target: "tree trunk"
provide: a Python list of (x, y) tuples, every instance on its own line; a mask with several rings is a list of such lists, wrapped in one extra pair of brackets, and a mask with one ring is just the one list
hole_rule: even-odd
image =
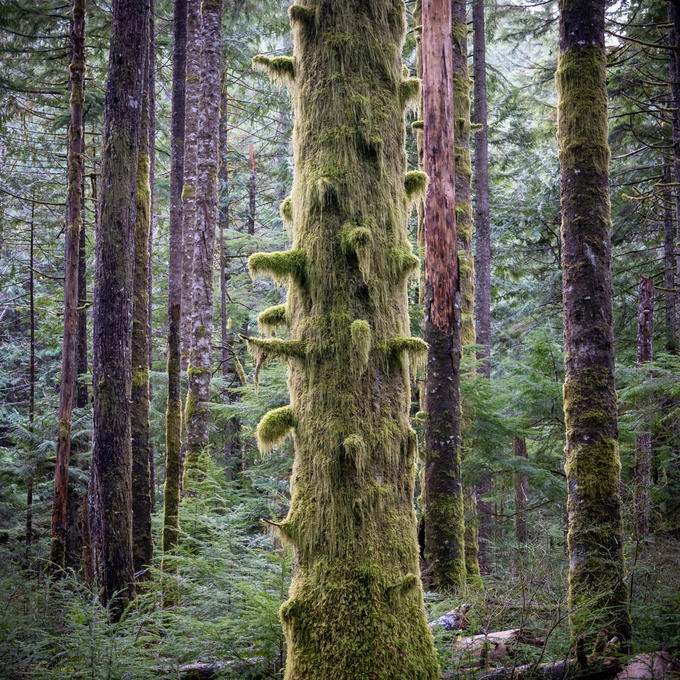
[[(149, 69), (147, 74), (149, 97), (149, 186), (150, 190), (149, 213), (148, 270), (148, 301), (149, 353), (148, 357), (149, 377), (149, 404), (153, 404), (153, 384), (150, 373), (153, 369), (153, 254), (155, 203), (155, 143), (156, 139), (155, 92), (155, 72), (156, 68), (155, 47), (155, 5), (154, 0), (150, 0), (149, 29)], [(149, 478), (150, 512), (154, 512), (156, 508), (155, 479), (155, 455), (153, 439), (149, 438)]]
[(253, 235), (255, 232), (256, 197), (256, 160), (255, 155), (254, 146), (251, 142), (249, 146), (249, 161), (250, 169), (249, 192), (248, 234)]
[(558, 90), (558, 136), (561, 177), (563, 291), (565, 362), (564, 406), (566, 435), (565, 449), (569, 520), (568, 547), (570, 560), (569, 581), (570, 632), (574, 640), (580, 636), (590, 641), (603, 627), (615, 632), (621, 641), (629, 639), (631, 633), (623, 568), (620, 481), (612, 319), (612, 298), (607, 123), (606, 60), (604, 41), (605, 0), (560, 0), (560, 53), (556, 78)]
[(424, 559), (432, 587), (442, 589), (460, 589), (465, 581), (464, 521), (460, 456), (460, 401), (461, 305), (457, 251), (454, 137), (454, 97), (451, 36), (451, 5), (445, 0), (423, 0), (423, 40), (424, 167), (429, 179), (425, 210), (425, 337), (429, 346), (426, 375), (425, 493), (424, 524)]
[(67, 156), (68, 176), (67, 201), (67, 221), (65, 235), (64, 322), (59, 407), (59, 428), (57, 442), (52, 519), (50, 560), (58, 569), (65, 566), (68, 508), (68, 471), (71, 447), (71, 419), (76, 380), (76, 347), (78, 323), (78, 294), (80, 231), (82, 226), (83, 159), (84, 150), (83, 117), (85, 59), (84, 48), (85, 0), (72, 0), (71, 10), (73, 18), (70, 38), (72, 55), (70, 68), (71, 95), (70, 99), (71, 115), (69, 127)]
[(255, 60), (292, 81), (296, 128), (294, 149), (295, 171), (291, 200), (294, 229), (293, 249), (288, 252), (252, 255), (249, 264), (252, 275), (266, 274), (289, 283), (287, 306), (266, 312), (290, 326), (291, 340), (249, 338), (250, 349), (262, 360), (275, 355), (289, 360), (291, 405), (267, 413), (256, 428), (261, 449), (270, 448), (294, 429), (295, 459), (290, 513), (280, 526), (282, 536), (295, 547), (296, 567), (288, 599), (279, 610), (288, 644), (286, 680), (351, 679), (433, 680), (439, 677), (435, 653), (423, 609), (413, 502), (416, 437), (409, 424), (410, 385), (408, 355), (424, 352), (424, 342), (409, 336), (406, 278), (418, 266), (407, 239), (408, 194), (425, 183), (421, 174), (404, 176), (404, 109), (418, 97), (418, 82), (402, 77), (401, 50), (405, 28), (403, 4), (387, 0), (357, 3), (316, 0), (290, 9), (295, 39), (295, 59), (273, 63), (264, 56)]
[[(678, 334), (676, 301), (678, 294), (676, 290), (675, 253), (675, 239), (672, 200), (673, 195), (670, 189), (666, 188), (662, 193), (664, 221), (664, 270), (666, 345), (668, 351), (674, 353), (678, 351)], [(667, 187), (671, 186), (671, 166), (668, 160), (664, 159), (662, 183)]]
[[(35, 234), (35, 201), (31, 200), (29, 263), (29, 340), (30, 344), (29, 361), (29, 431), (33, 433), (35, 413), (35, 306), (34, 283), (34, 256)], [(35, 473), (33, 469), (34, 465), (31, 460), (29, 475), (27, 482), (27, 499), (25, 542), (25, 562), (28, 567), (30, 563), (30, 553), (33, 536), (33, 490)]]
[(149, 258), (150, 214), (150, 157), (149, 153), (150, 107), (150, 39), (146, 37), (145, 84), (142, 100), (142, 118), (137, 160), (136, 193), (136, 214), (134, 254), (134, 285), (132, 341), (132, 380), (130, 413), (132, 452), (132, 480), (133, 552), (135, 572), (140, 572), (151, 563), (153, 550), (151, 531), (151, 511), (149, 449), (149, 358), (150, 336), (149, 313)]
[(171, 153), (169, 253), (168, 282), (168, 317), (169, 321), (167, 370), (168, 374), (168, 392), (166, 416), (166, 447), (162, 545), (163, 554), (172, 550), (178, 544), (181, 461), (181, 440), (182, 424), (180, 376), (181, 366), (180, 338), (182, 288), (182, 194), (184, 157), (185, 85), (187, 0), (174, 0)]
[(197, 212), (193, 278), (193, 314), (191, 356), (188, 372), (189, 384), (185, 411), (187, 439), (187, 447), (183, 479), (184, 493), (194, 493), (195, 482), (203, 478), (205, 466), (200, 457), (208, 455), (210, 412), (211, 359), (213, 320), (213, 266), (215, 231), (218, 215), (218, 151), (219, 135), (221, 36), (221, 0), (202, 0), (202, 52), (201, 83), (202, 87), (201, 114), (198, 139), (198, 186), (196, 196)]
[[(104, 603), (110, 603), (113, 618), (118, 618), (134, 594), (132, 548), (130, 410), (131, 386), (131, 336), (136, 173), (141, 114), (148, 9), (145, 0), (114, 0), (106, 97), (101, 172), (100, 212), (97, 233), (93, 321), (94, 329), (93, 385), (94, 389), (94, 433), (90, 496), (90, 529), (96, 586)], [(131, 15), (138, 21), (130, 22)]]
[[(528, 495), (529, 489), (527, 476), (519, 472), (515, 472), (514, 477), (515, 505), (515, 538), (520, 547), (526, 549), (527, 535), (527, 528), (526, 511), (528, 504)], [(515, 437), (513, 441), (513, 450), (515, 458), (519, 458), (528, 459), (526, 443), (525, 438)]]
[[(669, 64), (671, 88), (672, 131), (673, 151), (673, 175), (674, 185), (673, 192), (675, 203), (676, 224), (675, 243), (675, 279), (680, 285), (680, 9), (674, 0), (668, 0), (667, 5), (670, 28), (670, 44), (672, 48), (669, 57)], [(680, 294), (676, 289), (675, 296), (675, 308), (676, 328), (675, 347), (680, 346), (680, 315)]]
[[(488, 379), (491, 375), (490, 350), (491, 345), (490, 308), (491, 295), (490, 278), (491, 249), (490, 236), (488, 161), (488, 132), (484, 0), (473, 0), (472, 7), (473, 26), (474, 100), (474, 122), (476, 126), (474, 175), (475, 197), (475, 318), (476, 342), (484, 348), (477, 355), (478, 360), (485, 359), (478, 369)], [(487, 573), (490, 569), (487, 545), (491, 537), (492, 505), (480, 498), (491, 491), (491, 477), (485, 472), (477, 486), (479, 565), (482, 572)]]
[(183, 248), (181, 318), (181, 345), (182, 369), (187, 369), (191, 351), (193, 316), (193, 268), (197, 212), (196, 207), (196, 197), (198, 177), (198, 137), (201, 106), (201, 46), (202, 42), (201, 21), (201, 0), (187, 0), (186, 44), (185, 53), (185, 111), (182, 213), (183, 226), (182, 230)]
[[(651, 475), (652, 461), (652, 433), (648, 426), (642, 428), (643, 432), (636, 437), (636, 444), (634, 491), (634, 517), (636, 534), (638, 538), (645, 538), (649, 532)], [(650, 362), (653, 358), (654, 320), (654, 286), (653, 279), (640, 275), (638, 294), (638, 323), (637, 360), (639, 364)]]

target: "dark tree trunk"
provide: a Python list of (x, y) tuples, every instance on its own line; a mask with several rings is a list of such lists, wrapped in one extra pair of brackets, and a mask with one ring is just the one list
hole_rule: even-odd
[(103, 138), (99, 221), (97, 232), (93, 321), (94, 335), (93, 383), (94, 389), (94, 434), (90, 498), (90, 527), (95, 579), (102, 601), (111, 604), (112, 618), (118, 618), (126, 605), (134, 596), (132, 544), (131, 479), (132, 462), (130, 432), (132, 297), (134, 240), (136, 209), (135, 204), (137, 160), (140, 131), (148, 10), (146, 0), (114, 0)]
[[(652, 461), (652, 435), (651, 430), (648, 426), (642, 428), (642, 433), (638, 434), (636, 440), (635, 472), (634, 485), (634, 520), (636, 533), (639, 539), (647, 536), (649, 532), (651, 475)], [(640, 365), (652, 361), (653, 357), (654, 323), (654, 286), (653, 279), (640, 275), (638, 294), (638, 321), (637, 360)]]
[(173, 42), (172, 120), (171, 139), (170, 220), (168, 286), (168, 316), (169, 320), (167, 368), (168, 376), (168, 394), (166, 416), (166, 447), (162, 547), (164, 554), (172, 550), (178, 543), (181, 464), (181, 436), (182, 426), (180, 373), (181, 369), (180, 339), (182, 288), (182, 196), (184, 153), (186, 31), (187, 11), (187, 0), (174, 0)]
[(71, 113), (68, 136), (67, 163), (68, 167), (67, 220), (65, 235), (64, 321), (59, 408), (59, 427), (57, 443), (52, 520), (52, 537), (50, 559), (57, 568), (65, 567), (68, 515), (68, 471), (71, 448), (71, 429), (73, 400), (77, 375), (76, 356), (76, 347), (78, 324), (78, 293), (80, 233), (82, 224), (83, 160), (84, 149), (83, 118), (85, 55), (84, 29), (85, 25), (85, 0), (73, 0), (72, 5), (71, 51), (72, 55), (70, 68), (71, 95), (70, 99)]
[[(678, 297), (676, 285), (675, 240), (673, 212), (673, 192), (667, 188), (662, 193), (664, 221), (664, 286), (666, 338), (666, 349), (674, 353), (678, 351), (678, 334), (676, 301)], [(671, 186), (671, 164), (664, 159), (663, 172), (663, 184), (667, 187)]]
[(89, 402), (86, 377), (88, 370), (87, 301), (87, 272), (85, 223), (83, 222), (81, 226), (79, 241), (78, 293), (78, 308), (76, 354), (76, 363), (78, 378), (75, 401), (78, 409), (86, 408)]
[[(515, 536), (517, 543), (521, 546), (525, 546), (527, 539), (527, 524), (526, 511), (528, 504), (528, 480), (525, 474), (519, 472), (515, 472), (514, 477), (515, 505)], [(513, 441), (513, 451), (515, 458), (528, 459), (526, 440), (522, 437), (515, 437)]]
[(565, 448), (569, 520), (568, 545), (570, 561), (569, 582), (570, 629), (574, 640), (582, 635), (588, 641), (604, 627), (626, 641), (631, 635), (623, 568), (623, 531), (621, 515), (620, 470), (614, 366), (608, 161), (606, 70), (604, 27), (605, 0), (560, 0), (560, 53), (556, 78), (558, 90), (558, 136), (561, 177), (563, 291), (565, 362), (564, 406), (566, 435)]
[[(35, 200), (31, 201), (30, 234), (29, 257), (29, 341), (30, 345), (29, 360), (29, 431), (33, 433), (35, 413), (35, 307), (34, 284), (34, 252), (35, 230)], [(29, 475), (27, 482), (27, 491), (26, 498), (27, 504), (25, 534), (25, 560), (27, 567), (30, 563), (30, 553), (33, 536), (33, 492), (34, 478), (33, 461), (31, 461)]]
[(249, 192), (249, 201), (248, 224), (247, 228), (249, 234), (253, 235), (255, 231), (256, 199), (256, 160), (255, 155), (254, 146), (251, 142), (249, 146), (249, 163), (250, 169)]
[(149, 359), (150, 339), (149, 308), (150, 292), (149, 288), (150, 188), (150, 147), (149, 143), (150, 121), (150, 42), (148, 31), (151, 27), (150, 22), (147, 30), (144, 90), (142, 101), (142, 117), (137, 159), (136, 194), (136, 216), (134, 244), (134, 281), (132, 343), (132, 379), (130, 412), (132, 453), (132, 475), (133, 555), (135, 572), (139, 573), (151, 563), (153, 550), (151, 531), (150, 455), (149, 446)]
[[(150, 198), (149, 204), (148, 281), (148, 304), (149, 350), (148, 364), (149, 368), (149, 404), (153, 403), (153, 386), (151, 375), (153, 368), (153, 254), (155, 202), (154, 196), (155, 188), (155, 146), (156, 134), (155, 97), (155, 71), (156, 67), (155, 50), (155, 22), (154, 18), (155, 6), (154, 0), (150, 0), (149, 29), (149, 48), (150, 52), (148, 77), (149, 105), (149, 176)], [(154, 512), (156, 508), (155, 481), (155, 454), (153, 441), (150, 437), (148, 446), (149, 456), (149, 478), (150, 512)]]
[(460, 396), (461, 310), (456, 235), (454, 129), (451, 29), (451, 5), (449, 0), (423, 0), (423, 73), (424, 167), (429, 179), (425, 209), (425, 339), (429, 345), (426, 374), (425, 497), (424, 520), (424, 559), (432, 587), (444, 589), (460, 589), (465, 581), (464, 523), (460, 457)]
[[(675, 203), (676, 228), (675, 239), (676, 243), (675, 256), (675, 280), (680, 286), (680, 233), (680, 8), (675, 0), (668, 0), (667, 4), (668, 12), (668, 19), (670, 26), (670, 44), (673, 49), (670, 51), (669, 62), (671, 89), (672, 130), (673, 152), (673, 175), (674, 185), (673, 192)], [(680, 332), (680, 293), (676, 289), (675, 298), (675, 308), (676, 328), (675, 347), (680, 346), (680, 337), (676, 334)]]
[[(491, 344), (490, 311), (491, 294), (490, 279), (491, 244), (490, 239), (489, 187), (488, 172), (488, 128), (486, 78), (486, 56), (484, 0), (473, 0), (472, 6), (473, 28), (474, 100), (474, 123), (478, 127), (475, 137), (474, 185), (475, 189), (475, 318), (476, 342), (484, 348), (478, 353), (477, 358), (486, 360), (480, 365), (479, 371), (489, 379), (491, 375), (490, 348)], [(487, 573), (490, 568), (488, 554), (488, 543), (491, 537), (492, 506), (490, 502), (480, 498), (491, 491), (491, 477), (486, 473), (477, 485), (478, 502), (477, 506), (479, 522), (478, 526), (479, 564), (482, 572)]]

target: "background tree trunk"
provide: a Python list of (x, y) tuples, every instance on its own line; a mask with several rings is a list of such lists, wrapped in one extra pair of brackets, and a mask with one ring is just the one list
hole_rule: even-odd
[[(673, 161), (673, 179), (674, 183), (673, 194), (675, 202), (676, 229), (675, 238), (675, 279), (680, 285), (680, 9), (674, 0), (667, 0), (668, 18), (670, 26), (670, 44), (672, 48), (669, 54), (669, 61), (672, 121)], [(677, 321), (676, 333), (680, 334), (680, 291), (676, 290), (675, 299), (675, 317)], [(680, 335), (676, 335), (676, 347), (680, 347)]]
[(603, 628), (614, 631), (621, 641), (631, 636), (623, 569), (619, 457), (613, 343), (611, 263), (607, 125), (606, 61), (604, 42), (604, 20), (605, 0), (560, 0), (560, 52), (556, 77), (558, 92), (558, 136), (561, 179), (563, 292), (565, 363), (564, 403), (566, 438), (565, 446), (569, 520), (568, 547), (570, 560), (569, 581), (570, 628), (573, 640), (581, 636), (588, 642)]
[[(528, 495), (529, 489), (527, 476), (519, 472), (515, 472), (514, 477), (515, 501), (515, 537), (517, 542), (524, 551), (526, 547), (527, 537), (527, 524), (526, 511), (528, 504)], [(522, 437), (515, 437), (513, 440), (513, 451), (515, 458), (519, 458), (528, 459), (526, 440)]]
[[(90, 496), (90, 529), (96, 583), (103, 603), (111, 603), (112, 616), (117, 619), (135, 592), (133, 577), (131, 497), (131, 453), (129, 404), (131, 393), (130, 364), (135, 214), (136, 165), (140, 130), (148, 8), (145, 0), (115, 0), (113, 7), (110, 54), (106, 96), (101, 173), (100, 211), (97, 235), (93, 321), (94, 329), (93, 383), (94, 387), (94, 434)], [(130, 22), (131, 15), (137, 17), (138, 21)]]
[(247, 228), (249, 234), (254, 235), (255, 231), (256, 199), (256, 160), (254, 146), (251, 142), (249, 146), (249, 163), (250, 169), (249, 192), (249, 201), (248, 224)]
[(78, 324), (78, 295), (80, 232), (82, 224), (83, 160), (84, 149), (83, 116), (85, 62), (84, 30), (85, 26), (85, 0), (73, 0), (71, 10), (73, 19), (70, 38), (72, 57), (69, 69), (71, 88), (70, 106), (71, 112), (68, 136), (67, 162), (68, 170), (67, 211), (65, 239), (64, 322), (59, 407), (59, 426), (57, 442), (52, 519), (52, 538), (50, 559), (56, 567), (64, 567), (66, 558), (68, 503), (68, 471), (71, 447), (71, 429), (73, 400), (77, 375), (76, 356), (76, 347)]

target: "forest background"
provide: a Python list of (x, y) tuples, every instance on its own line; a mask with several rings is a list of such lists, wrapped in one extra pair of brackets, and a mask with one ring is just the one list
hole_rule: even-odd
[[(286, 653), (277, 612), (286, 595), (293, 566), (291, 556), (260, 519), (278, 522), (288, 511), (292, 447), (288, 441), (263, 457), (257, 452), (254, 429), (264, 412), (288, 403), (285, 367), (265, 365), (254, 390), (254, 367), (239, 336), (254, 332), (259, 311), (283, 301), (283, 291), (274, 284), (250, 281), (246, 260), (255, 251), (283, 250), (290, 241), (278, 209), (292, 182), (290, 142), (293, 122), (287, 93), (251, 67), (253, 55), (287, 55), (291, 49), (287, 14), (279, 2), (226, 2), (222, 21), (227, 177), (220, 183), (220, 252), (214, 263), (215, 296), (209, 469), (197, 498), (181, 505), (181, 548), (171, 559), (177, 575), (170, 585), (158, 575), (165, 439), (172, 9), (168, 1), (155, 4), (155, 138), (151, 318), (151, 435), (155, 461), (154, 566), (131, 612), (115, 624), (76, 573), (59, 582), (46, 578), (55, 458), (62, 330), (70, 8), (60, 2), (5, 2), (0, 9), (0, 424), (0, 601), (0, 657), (7, 677), (172, 677), (186, 663), (236, 660), (263, 677), (276, 677)], [(473, 587), (451, 599), (444, 593), (425, 593), (429, 620), (469, 600), (469, 628), (475, 632), (521, 626), (545, 641), (545, 647), (521, 646), (519, 660), (563, 658), (567, 650), (563, 378), (559, 179), (556, 133), (557, 2), (486, 4), (490, 204), (492, 247), (492, 378), (481, 378), (471, 352), (466, 354), (462, 382), (465, 483), (491, 476), (492, 533), (485, 544), (484, 589)], [(678, 358), (677, 185), (671, 180), (674, 148), (668, 45), (676, 38), (664, 1), (622, 2), (609, 7), (608, 26), (614, 312), (627, 569), (636, 652), (679, 647), (680, 459), (677, 443), (680, 362)], [(85, 261), (89, 292), (93, 274), (94, 233), (111, 8), (106, 2), (87, 6), (85, 106)], [(636, 449), (640, 432), (651, 432), (654, 456), (650, 535), (636, 535), (632, 512)], [(87, 490), (92, 417), (88, 401), (74, 410), (71, 478), (74, 498)], [(655, 288), (654, 361), (637, 364), (639, 275), (653, 278)], [(438, 632), (436, 640), (444, 667), (451, 673), (464, 661), (452, 644), (457, 634)], [(402, 58), (415, 75), (414, 3), (406, 2), (409, 28)], [(410, 289), (412, 335), (422, 337), (423, 310), (415, 280)], [(409, 170), (418, 168), (416, 137), (407, 125)], [(419, 252), (416, 214), (409, 223), (414, 249)], [(179, 606), (159, 607), (170, 588)], [(423, 439), (415, 403), (413, 424)]]

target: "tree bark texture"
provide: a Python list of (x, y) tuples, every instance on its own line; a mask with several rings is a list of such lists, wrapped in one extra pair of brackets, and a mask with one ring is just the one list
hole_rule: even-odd
[(134, 244), (134, 279), (132, 341), (132, 377), (130, 415), (131, 423), (132, 473), (133, 554), (135, 572), (140, 572), (151, 563), (153, 551), (151, 532), (150, 456), (149, 421), (150, 394), (149, 375), (150, 326), (149, 321), (149, 266), (150, 208), (150, 147), (149, 143), (150, 121), (150, 35), (146, 39), (145, 84), (142, 99), (142, 115), (137, 160), (136, 193), (136, 216)]
[(429, 345), (426, 374), (425, 483), (424, 534), (424, 559), (432, 588), (445, 589), (461, 589), (465, 580), (464, 521), (460, 453), (460, 401), (461, 305), (457, 251), (454, 128), (454, 74), (452, 60), (451, 3), (446, 0), (423, 0), (423, 87), (424, 167), (429, 179), (425, 210), (425, 339)]
[(56, 457), (52, 519), (52, 538), (50, 559), (56, 567), (64, 567), (66, 554), (68, 507), (68, 471), (71, 449), (71, 435), (72, 409), (77, 377), (76, 350), (78, 335), (78, 295), (80, 232), (82, 225), (83, 161), (84, 148), (83, 117), (85, 63), (85, 0), (73, 0), (71, 5), (72, 23), (70, 38), (72, 55), (69, 69), (71, 85), (70, 107), (71, 113), (68, 135), (67, 164), (68, 179), (67, 192), (67, 214), (65, 236), (64, 322), (59, 407), (59, 419)]
[[(99, 221), (97, 232), (93, 321), (94, 331), (93, 383), (94, 387), (94, 435), (89, 506), (91, 514), (90, 527), (96, 584), (103, 603), (111, 603), (113, 618), (119, 617), (128, 601), (134, 597), (132, 546), (130, 411), (131, 383), (131, 344), (134, 240), (136, 210), (135, 203), (137, 156), (140, 130), (148, 8), (145, 0), (114, 0), (113, 9), (103, 140)], [(139, 20), (130, 22), (131, 15)]]
[(604, 44), (604, 22), (605, 0), (560, 0), (560, 52), (556, 77), (558, 92), (558, 138), (561, 179), (563, 293), (565, 364), (564, 403), (566, 437), (565, 462), (568, 490), (568, 526), (570, 631), (574, 640), (580, 636), (590, 641), (604, 627), (625, 640), (631, 636), (623, 569), (620, 481), (612, 319), (612, 295), (607, 124), (606, 60)]
[[(651, 476), (652, 462), (652, 435), (651, 430), (648, 426), (642, 428), (642, 433), (638, 434), (636, 440), (635, 472), (634, 481), (634, 520), (636, 533), (639, 539), (647, 536), (649, 532)], [(652, 361), (653, 357), (654, 323), (654, 284), (652, 278), (640, 275), (638, 294), (638, 323), (637, 356), (638, 365)]]
[[(155, 153), (156, 131), (155, 101), (155, 72), (156, 68), (155, 45), (155, 0), (150, 0), (149, 23), (149, 67), (147, 75), (149, 98), (149, 180), (150, 196), (149, 207), (148, 276), (148, 322), (150, 331), (148, 347), (149, 387), (149, 403), (153, 404), (153, 383), (151, 377), (153, 366), (153, 256), (155, 201), (154, 197), (155, 189)], [(150, 510), (153, 514), (155, 510), (155, 454), (153, 441), (150, 437), (148, 446)]]
[[(671, 352), (678, 352), (678, 334), (676, 301), (678, 296), (676, 289), (675, 242), (675, 234), (673, 214), (673, 194), (670, 188), (666, 188), (662, 193), (664, 224), (664, 289), (666, 340), (666, 349)], [(664, 159), (662, 183), (667, 187), (671, 185), (671, 164)]]
[(254, 235), (255, 231), (256, 199), (256, 160), (254, 146), (251, 142), (249, 146), (249, 165), (250, 169), (249, 190), (249, 201), (248, 224), (247, 228), (250, 235)]
[[(315, 0), (289, 8), (295, 39), (294, 59), (285, 62), (285, 76), (290, 82), (295, 110), (294, 155), (295, 168), (291, 204), (294, 233), (291, 251), (252, 255), (249, 264), (252, 275), (264, 274), (289, 283), (287, 306), (262, 312), (290, 326), (291, 340), (249, 338), (249, 347), (260, 361), (277, 356), (289, 360), (290, 405), (267, 413), (256, 428), (260, 447), (265, 450), (293, 431), (295, 451), (290, 512), (280, 526), (281, 535), (295, 548), (296, 566), (288, 599), (279, 610), (288, 645), (286, 680), (315, 680), (326, 678), (393, 680), (433, 680), (439, 676), (432, 638), (424, 615), (413, 502), (416, 437), (407, 420), (410, 401), (409, 356), (425, 352), (423, 341), (409, 337), (407, 278), (418, 266), (407, 239), (408, 189), (423, 185), (422, 176), (405, 176), (404, 109), (419, 96), (418, 81), (402, 76), (401, 51), (405, 30), (404, 3), (398, 0), (347, 3), (343, 0)], [(272, 64), (273, 77), (281, 77), (281, 63)]]
[(171, 154), (168, 296), (168, 317), (169, 321), (167, 366), (168, 380), (168, 392), (166, 414), (166, 447), (162, 544), (163, 554), (172, 550), (178, 543), (181, 470), (182, 401), (181, 396), (181, 354), (180, 343), (183, 253), (182, 218), (182, 196), (184, 156), (186, 49), (187, 0), (175, 0), (173, 23), (173, 56)]
[[(36, 366), (35, 357), (35, 282), (34, 267), (35, 239), (35, 200), (31, 200), (29, 260), (29, 342), (30, 346), (29, 355), (29, 400), (28, 409), (29, 431), (33, 433), (35, 413), (35, 370)], [(27, 483), (26, 503), (25, 544), (25, 562), (28, 567), (30, 563), (30, 555), (33, 536), (33, 490), (35, 473), (31, 462), (31, 469)]]
[[(669, 57), (669, 63), (671, 90), (672, 130), (673, 152), (673, 177), (674, 183), (673, 194), (675, 202), (676, 231), (675, 236), (675, 279), (680, 285), (680, 8), (675, 0), (667, 0), (668, 18), (670, 26), (670, 44), (672, 48)], [(675, 301), (676, 335), (675, 347), (680, 346), (680, 308), (680, 295), (676, 290)]]
[(193, 268), (197, 211), (196, 202), (198, 175), (198, 137), (201, 109), (201, 52), (202, 40), (201, 17), (201, 0), (187, 0), (186, 42), (185, 61), (185, 104), (184, 155), (182, 202), (183, 240), (181, 340), (182, 368), (188, 367), (191, 350), (193, 310)]
[(210, 418), (209, 404), (210, 399), (213, 316), (213, 267), (215, 232), (218, 219), (218, 189), (219, 121), (221, 90), (221, 0), (202, 0), (202, 53), (201, 84), (202, 90), (200, 122), (198, 141), (198, 186), (196, 194), (196, 217), (194, 250), (192, 339), (190, 363), (188, 370), (189, 385), (185, 410), (187, 442), (183, 481), (184, 493), (192, 493), (194, 484), (204, 476), (205, 466), (200, 459), (208, 453)]

